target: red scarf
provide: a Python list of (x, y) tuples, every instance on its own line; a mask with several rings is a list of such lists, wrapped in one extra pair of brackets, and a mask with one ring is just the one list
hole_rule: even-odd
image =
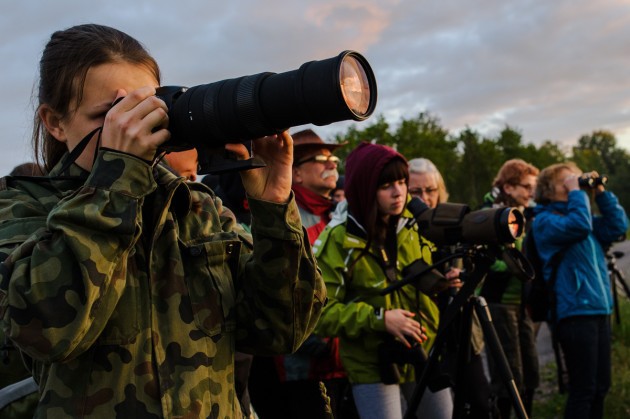
[(331, 210), (332, 204), (331, 200), (316, 193), (304, 187), (297, 184), (293, 184), (292, 188), (294, 192), (297, 205), (301, 208), (315, 215), (320, 217), (320, 222), (311, 226), (305, 226), (309, 237), (309, 242), (312, 244), (323, 230), (330, 220), (329, 215)]

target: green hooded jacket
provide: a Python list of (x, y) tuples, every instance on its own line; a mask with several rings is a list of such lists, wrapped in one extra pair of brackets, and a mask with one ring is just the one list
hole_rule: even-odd
[(253, 243), (208, 187), (200, 183), (189, 183), (160, 166), (153, 167), (133, 156), (109, 150), (100, 150), (90, 174), (73, 165), (66, 173), (59, 173), (67, 155), (50, 174), (54, 179), (5, 178), (0, 190), (0, 313), (5, 331), (27, 358), (32, 358), (31, 371), (42, 393), (35, 417), (125, 417), (144, 418), (175, 417), (229, 418), (242, 416), (234, 387), (234, 351), (268, 355), (295, 351), (314, 328), (327, 294), (292, 197), (286, 205), (250, 199)]
[[(378, 346), (384, 341), (385, 331), (384, 317), (379, 314), (379, 308), (386, 310), (400, 308), (416, 313), (415, 317), (426, 329), (428, 340), (424, 345), (426, 352), (430, 349), (437, 333), (439, 314), (438, 308), (429, 296), (417, 291), (415, 287), (409, 284), (384, 297), (378, 294), (390, 284), (379, 262), (379, 252), (373, 249), (359, 259), (350, 273), (347, 268), (359, 257), (367, 243), (364, 238), (346, 231), (350, 219), (338, 218), (343, 207), (339, 207), (331, 222), (318, 238), (313, 247), (327, 287), (329, 300), (316, 327), (316, 333), (322, 336), (339, 336), (341, 360), (352, 384), (381, 383), (378, 364)], [(412, 215), (406, 208), (400, 218), (397, 236), (397, 258), (396, 275), (398, 280), (403, 279), (402, 270), (420, 258), (430, 265), (433, 247), (431, 243), (419, 236), (417, 224), (410, 228), (406, 226)], [(402, 382), (412, 381), (414, 377), (413, 369), (409, 364), (400, 369)]]

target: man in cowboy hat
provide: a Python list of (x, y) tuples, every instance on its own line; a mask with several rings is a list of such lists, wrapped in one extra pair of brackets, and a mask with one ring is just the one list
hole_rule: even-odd
[(345, 144), (337, 144), (325, 143), (311, 128), (296, 133), (292, 135), (294, 143), (293, 183), (292, 188), (294, 192), (304, 227), (307, 229), (309, 240), (312, 244), (330, 220), (329, 216), (333, 203), (329, 194), (336, 186), (339, 175), (337, 168), (340, 163), (339, 158), (333, 155), (333, 151)]

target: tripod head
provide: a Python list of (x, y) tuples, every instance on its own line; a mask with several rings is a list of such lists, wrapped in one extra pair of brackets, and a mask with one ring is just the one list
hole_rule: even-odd
[(428, 264), (419, 258), (403, 271), (404, 278), (383, 289), (379, 294), (386, 295), (408, 284), (413, 284), (422, 292), (431, 296), (440, 291), (445, 290), (448, 286), (448, 282), (439, 271), (440, 267), (452, 260), (462, 259), (464, 268), (469, 274), (483, 268), (485, 271), (479, 281), (484, 277), (492, 263), (499, 258), (505, 262), (509, 270), (518, 278), (523, 281), (528, 281), (534, 278), (535, 272), (533, 267), (527, 258), (517, 249), (513, 246), (507, 245), (503, 246), (495, 245), (471, 244), (461, 244), (448, 253), (445, 257), (432, 264)]
[[(440, 321), (438, 332), (432, 347), (429, 352), (429, 357), (420, 377), (416, 379), (417, 383), (405, 414), (404, 419), (417, 419), (416, 412), (425, 388), (430, 387), (429, 383), (432, 379), (437, 368), (438, 358), (449, 334), (449, 329), (454, 323), (457, 317), (462, 313), (470, 328), (472, 323), (472, 315), (473, 307), (480, 321), (486, 341), (493, 355), (499, 363), (499, 373), (510, 395), (518, 419), (528, 419), (508, 364), (493, 326), (485, 299), (474, 295), (476, 289), (481, 281), (485, 278), (497, 256), (498, 248), (486, 246), (475, 246), (466, 253), (464, 261), (467, 266), (464, 284), (452, 301), (447, 307)], [(456, 395), (454, 417), (463, 417), (463, 405)], [(468, 334), (460, 334), (467, 342), (466, 346), (470, 345), (470, 329), (468, 329)], [(462, 349), (459, 363), (466, 355), (466, 351)], [(458, 375), (456, 382), (462, 378)], [(524, 259), (523, 255), (515, 249), (518, 253)]]

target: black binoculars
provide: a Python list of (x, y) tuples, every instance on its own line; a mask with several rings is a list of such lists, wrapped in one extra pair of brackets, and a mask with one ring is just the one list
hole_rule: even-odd
[(578, 180), (580, 188), (590, 188), (592, 189), (600, 185), (606, 186), (608, 179), (609, 178), (605, 175), (594, 176), (590, 173), (584, 173)]

